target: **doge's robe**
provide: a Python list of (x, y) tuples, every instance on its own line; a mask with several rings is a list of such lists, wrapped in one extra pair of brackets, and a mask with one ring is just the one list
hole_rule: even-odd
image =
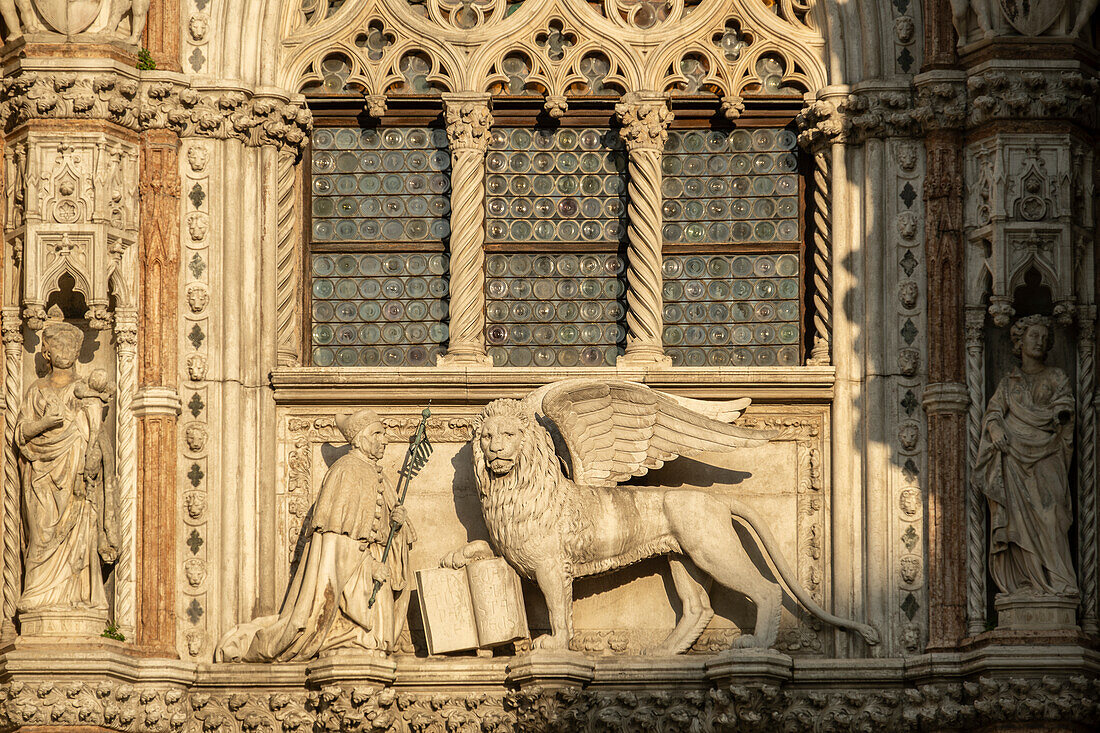
[[(96, 506), (86, 492), (84, 473), (86, 453), (95, 428), (89, 412), (74, 392), (82, 382), (75, 380), (62, 388), (51, 385), (48, 378), (41, 378), (30, 386), (23, 401), (15, 428), (15, 442), (21, 456), (19, 463), (22, 484), (23, 518), (26, 545), (23, 591), (18, 604), (20, 610), (87, 608), (107, 610), (99, 553), (99, 519)], [(28, 439), (25, 427), (49, 413), (60, 414), (65, 422), (61, 426)]]
[(383, 475), (379, 465), (355, 449), (334, 462), (326, 475), (312, 512), (312, 533), (284, 599), (280, 613), (240, 625), (226, 634), (219, 644), (217, 656), (222, 660), (255, 662), (308, 660), (320, 653), (348, 647), (382, 654), (392, 651), (397, 627), (394, 620), (395, 594), (407, 593), (407, 566), (409, 546), (414, 538), (410, 525), (398, 530), (387, 563), (391, 580), (382, 584), (372, 606), (367, 606), (374, 586), (373, 567), (382, 557), (397, 499), (394, 487)]
[[(1057, 418), (1060, 413), (1074, 413), (1074, 398), (1065, 372), (1051, 366), (1031, 375), (1016, 367), (1002, 379), (990, 401), (983, 420), (981, 439), (974, 478), (988, 502), (990, 513), (990, 574), (1002, 593), (1071, 596), (1078, 592), (1068, 537), (1072, 519), (1069, 473), (1073, 446), (1073, 419), (1060, 423)], [(1009, 449), (1003, 453), (993, 445), (989, 435), (990, 425), (998, 422), (1005, 434)]]

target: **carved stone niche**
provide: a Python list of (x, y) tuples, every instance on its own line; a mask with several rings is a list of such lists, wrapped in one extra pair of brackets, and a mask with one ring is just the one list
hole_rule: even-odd
[(107, 311), (111, 294), (127, 302), (130, 298), (138, 224), (137, 196), (138, 149), (135, 141), (118, 133), (27, 129), (12, 140), (5, 152), (7, 180), (8, 237), (15, 245), (14, 260), (22, 276), (22, 304), (27, 323), (34, 330), (42, 327), (47, 299), (63, 274), (71, 276), (88, 306), (87, 318), (91, 327), (102, 331), (110, 327)]
[(1088, 271), (1088, 246), (1092, 241), (1092, 179), (1093, 153), (1090, 147), (1071, 135), (1031, 135), (997, 134), (968, 145), (966, 157), (968, 191), (964, 212), (968, 246), (967, 302), (977, 306), (988, 293), (990, 314), (996, 327), (1006, 327), (1016, 311), (1012, 302), (1014, 290), (1022, 285), (1026, 273), (1033, 268), (1051, 290), (1054, 305), (1053, 317), (1063, 326), (1073, 323), (1078, 295), (1088, 285), (1080, 281)]

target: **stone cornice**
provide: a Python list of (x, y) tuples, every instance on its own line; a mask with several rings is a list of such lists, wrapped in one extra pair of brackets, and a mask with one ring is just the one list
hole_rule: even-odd
[(798, 116), (801, 144), (808, 149), (817, 149), (829, 143), (860, 144), (869, 138), (918, 137), (934, 130), (973, 130), (987, 124), (1002, 121), (1022, 122), (1027, 121), (1068, 122), (1089, 130), (1096, 129), (1100, 121), (1100, 81), (1095, 74), (1074, 63), (1036, 63), (1023, 67), (1017, 62), (1000, 64), (990, 62), (968, 71), (937, 71), (919, 75), (907, 86), (874, 85), (849, 90), (825, 89)]
[(6, 132), (35, 119), (107, 121), (135, 131), (167, 129), (183, 137), (202, 137), (239, 140), (249, 146), (273, 146), (298, 151), (303, 147), (312, 128), (312, 116), (304, 105), (272, 90), (253, 90), (245, 87), (225, 85), (193, 86), (186, 76), (168, 72), (139, 72), (114, 62), (70, 64), (68, 68), (58, 68), (57, 63), (35, 63), (38, 59), (22, 59), (20, 64), (6, 68), (0, 91), (0, 126)]

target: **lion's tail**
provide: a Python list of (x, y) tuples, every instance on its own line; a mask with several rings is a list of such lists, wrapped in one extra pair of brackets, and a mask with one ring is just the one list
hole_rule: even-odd
[(728, 502), (731, 514), (748, 525), (758, 537), (762, 546), (784, 584), (796, 599), (816, 617), (825, 622), (859, 634), (868, 645), (875, 645), (879, 643), (879, 634), (873, 627), (830, 614), (817, 604), (801, 585), (779, 550), (778, 545), (763, 519), (747, 506), (735, 499), (729, 498)]

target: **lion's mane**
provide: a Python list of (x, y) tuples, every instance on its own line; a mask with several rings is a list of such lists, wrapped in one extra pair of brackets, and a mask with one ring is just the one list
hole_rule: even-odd
[[(575, 547), (567, 547), (585, 534), (585, 519), (577, 510), (581, 503), (576, 500), (576, 493), (581, 490), (564, 476), (560, 468), (551, 435), (537, 420), (533, 412), (519, 401), (502, 399), (490, 403), (478, 419), (472, 444), (475, 480), (482, 505), (484, 518), (491, 537), (498, 550), (507, 557), (514, 557), (529, 537), (552, 532), (563, 539), (563, 549), (569, 557), (576, 558)], [(511, 471), (502, 476), (495, 475), (488, 469), (480, 443), (482, 425), (491, 416), (518, 420), (522, 428), (521, 446)]]

